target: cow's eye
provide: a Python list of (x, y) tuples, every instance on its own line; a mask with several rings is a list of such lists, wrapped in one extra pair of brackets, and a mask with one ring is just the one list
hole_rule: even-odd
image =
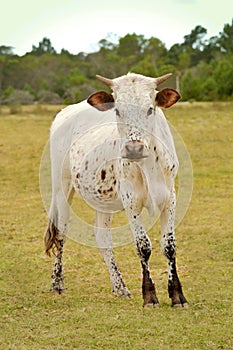
[(115, 110), (116, 114), (119, 118), (120, 117), (120, 113), (118, 109), (116, 107)]
[(152, 114), (154, 109), (151, 107), (150, 107), (147, 112), (147, 116), (148, 116)]

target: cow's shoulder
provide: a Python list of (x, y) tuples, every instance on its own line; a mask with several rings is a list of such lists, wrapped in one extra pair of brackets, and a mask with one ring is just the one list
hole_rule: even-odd
[(87, 132), (93, 128), (111, 123), (116, 123), (116, 116), (113, 110), (109, 110), (104, 112), (101, 112), (89, 105), (86, 100), (77, 104), (71, 105), (66, 107), (58, 113), (52, 124), (51, 131), (52, 134), (59, 129), (65, 130), (70, 129), (74, 135), (81, 135)]
[(66, 124), (68, 125), (72, 120), (74, 121), (80, 114), (89, 108), (89, 106), (86, 101), (82, 101), (82, 102), (75, 104), (74, 104), (67, 106), (60, 111), (56, 116), (53, 122), (51, 127), (51, 131), (52, 133), (54, 132), (61, 127), (62, 127)]

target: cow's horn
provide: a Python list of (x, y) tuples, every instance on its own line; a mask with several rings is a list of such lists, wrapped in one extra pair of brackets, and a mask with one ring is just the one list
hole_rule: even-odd
[(173, 75), (171, 74), (173, 73), (170, 73), (166, 74), (162, 76), (155, 78), (155, 82), (157, 86), (166, 80)]
[(96, 78), (102, 82), (106, 85), (110, 87), (114, 86), (113, 85), (113, 81), (110, 79), (103, 77), (99, 75), (96, 75)]

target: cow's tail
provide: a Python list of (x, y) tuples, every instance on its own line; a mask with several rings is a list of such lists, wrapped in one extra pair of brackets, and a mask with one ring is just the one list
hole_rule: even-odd
[(55, 252), (58, 248), (57, 244), (58, 240), (57, 239), (59, 235), (59, 231), (54, 223), (50, 218), (49, 221), (47, 229), (45, 233), (44, 237), (45, 253), (49, 256), (51, 256), (51, 250), (56, 256)]

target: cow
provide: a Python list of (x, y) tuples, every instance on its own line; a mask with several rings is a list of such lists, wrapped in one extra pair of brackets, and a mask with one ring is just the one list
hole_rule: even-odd
[(56, 256), (52, 275), (51, 290), (59, 294), (64, 292), (62, 257), (65, 240), (67, 235), (71, 201), (75, 192), (85, 200), (95, 211), (94, 231), (98, 247), (108, 270), (113, 292), (120, 296), (131, 297), (130, 292), (127, 288), (114, 257), (111, 235), (111, 221), (114, 212), (124, 210), (126, 214), (142, 269), (142, 287), (143, 307), (159, 305), (155, 285), (150, 275), (149, 262), (152, 246), (143, 224), (141, 215), (143, 208), (147, 209), (150, 215), (154, 215), (156, 210), (160, 210), (161, 238), (162, 251), (167, 260), (168, 270), (168, 291), (172, 307), (187, 307), (188, 303), (183, 293), (176, 266), (176, 241), (174, 231), (174, 223), (176, 203), (176, 196), (174, 184), (179, 165), (171, 132), (161, 108), (168, 108), (177, 102), (181, 96), (176, 90), (169, 88), (157, 90), (157, 86), (170, 77), (171, 73), (155, 78), (133, 73), (129, 73), (120, 77), (111, 79), (96, 75), (97, 79), (110, 88), (112, 92), (102, 91), (94, 92), (85, 101), (68, 106), (58, 113), (52, 124), (50, 132), (50, 148), (52, 183), (52, 197), (49, 212), (49, 223), (44, 239), (46, 253), (50, 256), (52, 251)]

